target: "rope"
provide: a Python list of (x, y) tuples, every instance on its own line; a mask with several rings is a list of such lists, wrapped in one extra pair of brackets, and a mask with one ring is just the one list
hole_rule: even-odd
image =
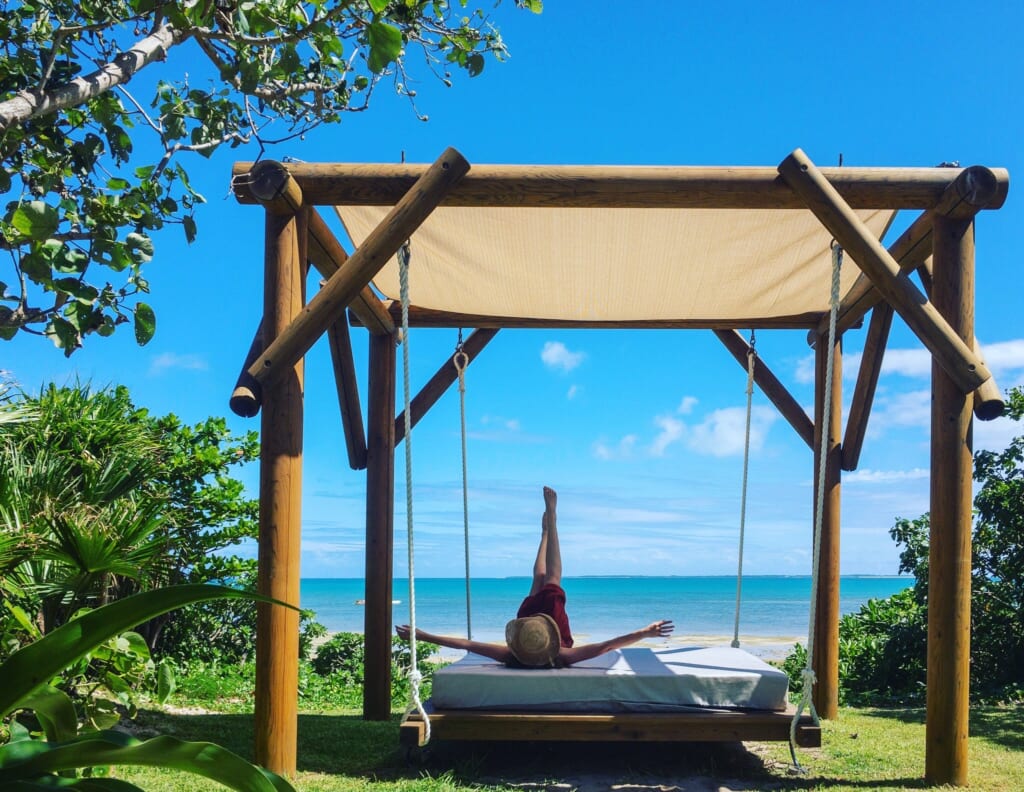
[(745, 524), (748, 484), (749, 454), (751, 430), (752, 398), (754, 386), (754, 376), (756, 357), (754, 332), (752, 329), (750, 343), (748, 347), (747, 385), (746, 390), (747, 398), (744, 457), (741, 492), (741, 509), (739, 530), (738, 566), (734, 626), (734, 634), (731, 646), (736, 649), (740, 646), (739, 633), (741, 603), (745, 531)]
[[(795, 770), (805, 772), (796, 757), (795, 746), (797, 725), (806, 707), (809, 711), (816, 726), (820, 723), (811, 695), (816, 679), (813, 669), (814, 643), (819, 576), (820, 547), (824, 508), (824, 494), (832, 398), (826, 397), (823, 401), (820, 450), (817, 477), (812, 566), (812, 587), (809, 614), (809, 625), (805, 667), (801, 673), (801, 697), (790, 727), (790, 751)], [(832, 243), (832, 278), (830, 300), (830, 309), (825, 379), (826, 386), (830, 391), (833, 386), (836, 329), (840, 295), (840, 276), (844, 250), (837, 244)]]
[(403, 378), (406, 497), (409, 598), (410, 650), (410, 702), (406, 710), (406, 715), (416, 710), (425, 724), (424, 744), (429, 742), (431, 735), (431, 724), (420, 697), (420, 685), (422, 678), (418, 665), (416, 631), (416, 607), (415, 592), (412, 465), (410, 376), (409, 369), (409, 265), (411, 257), (410, 243), (406, 241), (398, 251), (400, 283)]
[(469, 358), (463, 349), (461, 328), (459, 334), (459, 340), (453, 358), (453, 362), (458, 374), (460, 401), (460, 414), (462, 457), (462, 484), (464, 527), (464, 549), (465, 565), (467, 638), (472, 640), (471, 591), (468, 491), (467, 439), (465, 409), (465, 370), (469, 363)]

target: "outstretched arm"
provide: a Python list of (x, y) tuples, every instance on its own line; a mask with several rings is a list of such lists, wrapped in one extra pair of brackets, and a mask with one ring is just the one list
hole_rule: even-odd
[(590, 659), (610, 651), (630, 645), (646, 638), (666, 637), (675, 629), (671, 620), (661, 620), (652, 623), (645, 628), (598, 643), (587, 644), (570, 648), (562, 648), (559, 654), (559, 660), (561, 664), (568, 665)]
[[(494, 644), (479, 642), (454, 636), (435, 635), (417, 628), (416, 633), (417, 640), (451, 648), (475, 653), (503, 663), (508, 662), (511, 658), (511, 652), (505, 644)], [(396, 634), (404, 640), (408, 640), (410, 635), (410, 627), (406, 625), (396, 626)]]

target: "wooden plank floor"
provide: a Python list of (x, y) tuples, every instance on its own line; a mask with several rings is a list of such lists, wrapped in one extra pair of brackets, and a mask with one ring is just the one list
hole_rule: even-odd
[[(469, 710), (428, 710), (433, 740), (523, 741), (788, 741), (794, 709), (785, 712), (708, 710), (696, 712), (668, 713), (551, 713)], [(406, 746), (422, 745), (425, 735), (425, 723), (416, 712), (405, 718), (400, 728), (400, 743)], [(821, 743), (820, 728), (805, 714), (797, 727), (797, 744), (803, 747), (818, 747)]]

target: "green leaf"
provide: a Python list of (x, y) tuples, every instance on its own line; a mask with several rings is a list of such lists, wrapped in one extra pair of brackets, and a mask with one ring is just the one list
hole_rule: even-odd
[(373, 73), (380, 73), (392, 62), (398, 58), (401, 52), (402, 42), (401, 32), (398, 28), (383, 22), (375, 21), (370, 24), (367, 33), (370, 50), (367, 63)]
[[(110, 638), (164, 613), (189, 604), (222, 598), (251, 599), (271, 603), (278, 601), (252, 593), (217, 585), (187, 584), (142, 592), (100, 607), (50, 632), (43, 638), (17, 651), (0, 665), (0, 678), (5, 682), (0, 688), (0, 718), (23, 706), (21, 702), (69, 665), (98, 647)], [(276, 603), (288, 607), (293, 607), (284, 603)]]
[(33, 740), (10, 743), (0, 748), (0, 785), (36, 778), (42, 775), (83, 767), (120, 764), (157, 766), (191, 772), (244, 792), (293, 792), (293, 787), (284, 779), (268, 771), (251, 764), (225, 748), (206, 742), (188, 742), (167, 736), (159, 736), (143, 742), (120, 732), (105, 731), (81, 736), (71, 741), (57, 745)]
[(541, 14), (543, 10), (543, 0), (521, 0), (523, 7), (535, 14)]
[(158, 701), (161, 705), (166, 703), (176, 688), (176, 680), (173, 663), (166, 658), (158, 664), (157, 673), (157, 697)]
[(156, 321), (155, 314), (150, 306), (145, 303), (139, 302), (136, 307), (135, 312), (135, 320), (134, 324), (135, 334), (138, 345), (143, 346), (147, 344), (154, 336), (156, 328)]
[(377, 14), (382, 13), (387, 7), (389, 0), (369, 0), (369, 4), (374, 13)]
[(58, 225), (58, 215), (56, 210), (42, 201), (32, 201), (18, 207), (13, 214), (11, 222), (15, 229), (25, 237), (36, 240), (45, 240), (56, 232)]
[(129, 251), (135, 261), (139, 263), (145, 263), (152, 259), (154, 251), (154, 246), (152, 240), (147, 236), (140, 233), (134, 232), (127, 235), (125, 241)]
[(42, 727), (47, 740), (54, 742), (63, 742), (74, 738), (78, 732), (77, 716), (73, 703), (67, 694), (51, 686), (45, 686), (24, 700), (24, 707), (33, 710)]
[(0, 167), (0, 193), (4, 193), (10, 190), (12, 185), (12, 181), (10, 175), (6, 169)]
[(478, 53), (475, 53), (468, 56), (466, 63), (466, 67), (470, 77), (478, 76), (483, 70), (485, 63), (484, 56)]
[(194, 219), (191, 215), (187, 215), (182, 218), (182, 222), (186, 237), (187, 242), (190, 244), (196, 239), (197, 227)]

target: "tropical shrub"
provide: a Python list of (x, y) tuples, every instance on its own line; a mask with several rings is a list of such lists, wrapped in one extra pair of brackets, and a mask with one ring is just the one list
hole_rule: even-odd
[[(974, 478), (980, 485), (974, 502), (975, 512), (972, 541), (971, 609), (972, 614), (970, 680), (973, 701), (1024, 701), (1024, 436), (1017, 436), (1002, 452), (980, 451), (974, 457)], [(926, 668), (929, 540), (930, 522), (928, 513), (914, 520), (898, 519), (889, 533), (901, 547), (899, 572), (914, 575), (915, 586), (888, 599), (873, 601), (840, 620), (840, 699), (850, 703), (918, 703), (924, 700)], [(1007, 402), (1009, 418), (1019, 421), (1024, 415), (1024, 388), (1011, 389)], [(785, 661), (785, 668), (796, 685), (806, 655), (802, 646)]]
[[(352, 685), (362, 685), (364, 678), (364, 635), (356, 633), (338, 632), (319, 646), (311, 662), (312, 669), (319, 675), (326, 677), (331, 676), (343, 680)], [(392, 640), (392, 697), (400, 697), (408, 693), (410, 661), (411, 654), (407, 642), (393, 635)], [(425, 642), (417, 642), (417, 667), (422, 675), (428, 676), (435, 667), (430, 659), (436, 649), (433, 645)]]
[(161, 735), (142, 742), (122, 732), (98, 727), (80, 716), (71, 697), (54, 687), (55, 676), (89, 656), (109, 663), (114, 659), (101, 648), (133, 625), (183, 605), (219, 597), (250, 597), (247, 593), (216, 586), (187, 585), (148, 591), (116, 601), (81, 615), (10, 655), (0, 666), (4, 686), (0, 690), (0, 713), (7, 730), (0, 748), (0, 788), (75, 787), (86, 789), (138, 789), (124, 782), (105, 782), (91, 778), (96, 767), (117, 764), (139, 764), (173, 768), (203, 775), (234, 789), (267, 792), (293, 789), (284, 779), (249, 763), (229, 751), (208, 742), (187, 742)]

